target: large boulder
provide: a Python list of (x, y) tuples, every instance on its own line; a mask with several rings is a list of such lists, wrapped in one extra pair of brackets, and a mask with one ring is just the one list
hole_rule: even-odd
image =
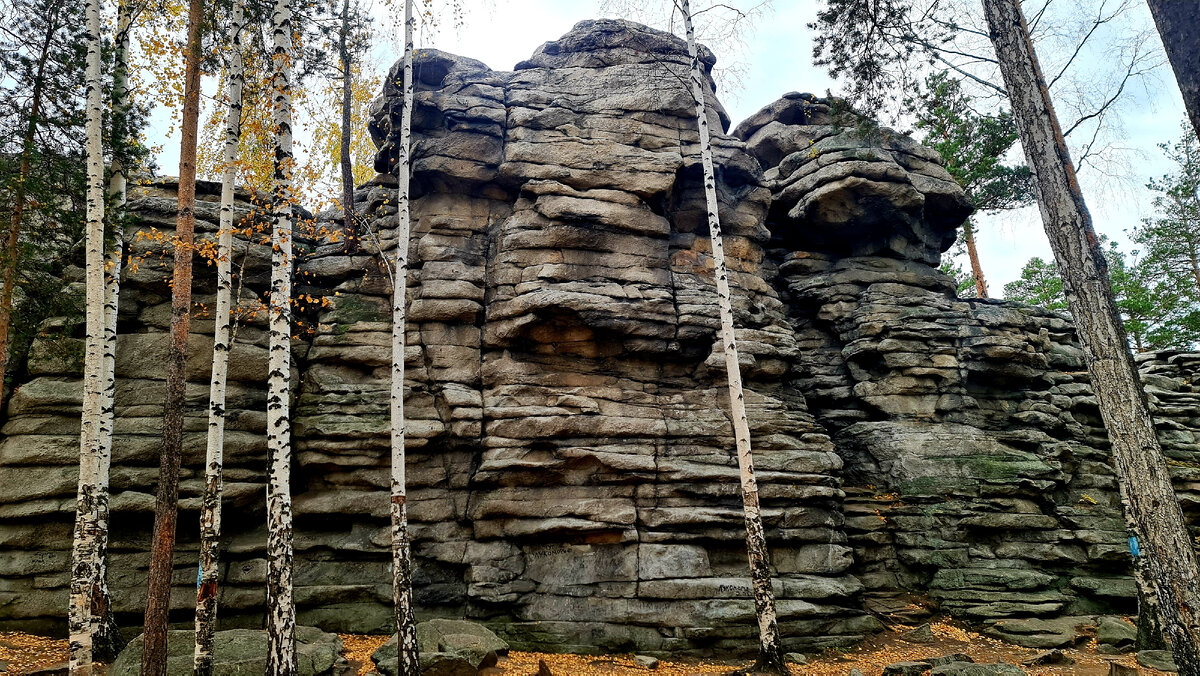
[(1137, 627), (1119, 617), (1100, 617), (1097, 626), (1097, 640), (1098, 644), (1110, 646), (1120, 651), (1128, 651), (1133, 649), (1137, 638)]
[[(217, 632), (214, 638), (214, 676), (245, 676), (262, 674), (266, 671), (268, 639), (264, 630), (234, 629)], [(331, 676), (349, 673), (347, 663), (341, 655), (342, 644), (339, 636), (311, 627), (296, 627), (296, 647), (298, 675), (303, 676)], [(184, 674), (192, 672), (194, 661), (195, 631), (173, 630), (168, 632), (167, 657), (167, 674)], [(136, 676), (140, 673), (144, 635), (139, 635), (122, 651), (109, 670), (109, 676)]]
[[(498, 655), (507, 654), (508, 644), (485, 626), (468, 621), (448, 619), (435, 619), (417, 624), (416, 630), (421, 672), (423, 676), (475, 676), (480, 670), (496, 664)], [(396, 672), (398, 653), (398, 637), (394, 634), (391, 639), (381, 646), (372, 656), (378, 670), (386, 676), (393, 676)]]

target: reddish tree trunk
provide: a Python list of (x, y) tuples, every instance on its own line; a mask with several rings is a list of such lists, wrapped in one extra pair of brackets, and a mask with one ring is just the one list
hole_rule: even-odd
[(973, 280), (976, 288), (978, 298), (988, 298), (988, 290), (980, 263), (973, 233), (973, 228), (969, 220), (964, 225), (964, 239), (966, 244), (971, 267)]
[(143, 676), (166, 676), (166, 646), (178, 502), (178, 483), (181, 457), (184, 414), (185, 364), (190, 318), (198, 116), (199, 112), (202, 0), (189, 0), (188, 38), (179, 176), (178, 204), (172, 289), (172, 315), (164, 407), (161, 455), (150, 563), (144, 630), (144, 646), (141, 672)]

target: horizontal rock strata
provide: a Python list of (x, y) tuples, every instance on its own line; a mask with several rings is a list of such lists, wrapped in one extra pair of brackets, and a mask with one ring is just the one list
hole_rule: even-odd
[[(686, 46), (674, 36), (622, 21), (583, 22), (508, 73), (432, 49), (417, 55), (406, 364), (410, 502), (419, 612), (484, 621), (517, 649), (707, 654), (751, 650), (756, 636), (691, 97)], [(1068, 318), (1038, 309), (955, 297), (952, 283), (935, 268), (971, 207), (933, 152), (892, 131), (866, 128), (822, 99), (790, 93), (713, 141), (742, 367), (785, 648), (798, 651), (850, 644), (880, 626), (876, 616), (913, 620), (937, 608), (988, 626), (993, 634), (1047, 644), (1073, 632), (1078, 620), (1133, 608), (1126, 535), (1102, 427)], [(298, 238), (293, 425), (298, 620), (329, 631), (391, 631), (388, 517), (388, 396), (391, 282), (382, 260), (396, 249), (392, 127), (399, 110), (398, 69), (371, 108), (378, 176), (354, 192), (364, 226), (354, 254), (324, 233), (342, 231), (340, 212), (330, 210)], [(63, 630), (79, 424), (79, 328), (51, 319), (31, 353), (28, 380), (13, 390), (0, 435), (0, 628)], [(169, 309), (168, 268), (175, 188), (168, 180), (139, 188), (131, 201), (133, 262), (124, 269), (118, 351), (110, 581), (120, 620), (136, 624), (145, 585)], [(241, 319), (231, 360), (221, 610), (223, 628), (260, 626), (264, 603), (265, 335), (262, 308), (270, 261), (248, 193), (238, 205), (247, 230), (234, 245)], [(212, 267), (198, 266), (174, 607), (185, 621), (194, 602), (196, 527), (212, 324), (204, 313), (214, 291)], [(1146, 380), (1186, 508), (1197, 500), (1195, 354), (1144, 355)], [(200, 237), (216, 235), (216, 186), (201, 185)], [(706, 77), (711, 128), (723, 131), (729, 122)]]

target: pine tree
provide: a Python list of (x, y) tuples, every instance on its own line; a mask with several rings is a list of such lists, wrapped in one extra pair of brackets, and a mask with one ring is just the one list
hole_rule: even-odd
[(1154, 194), (1155, 216), (1144, 220), (1142, 225), (1133, 232), (1132, 239), (1142, 246), (1148, 264), (1158, 267), (1163, 275), (1187, 279), (1191, 288), (1185, 291), (1194, 299), (1200, 299), (1200, 144), (1195, 133), (1185, 124), (1181, 139), (1171, 146), (1162, 143), (1159, 148), (1176, 164), (1177, 170), (1152, 181), (1147, 186)]
[(1038, 200), (1047, 234), (1064, 279), (1067, 300), (1076, 324), (1093, 388), (1109, 436), (1118, 485), (1147, 559), (1146, 572), (1158, 595), (1163, 627), (1170, 639), (1176, 663), (1183, 676), (1200, 676), (1200, 581), (1195, 554), (1148, 409), (1148, 405), (1110, 287), (1107, 264), (1091, 221), (1018, 0), (984, 0), (985, 13), (1026, 156), (1038, 187)]
[[(1180, 277), (1165, 272), (1150, 259), (1127, 255), (1101, 234), (1099, 239), (1106, 262), (1112, 295), (1132, 348), (1136, 351), (1167, 349), (1194, 349), (1200, 342), (1200, 304), (1195, 297), (1191, 276)], [(1068, 306), (1064, 285), (1057, 264), (1035, 257), (1025, 264), (1021, 277), (1005, 286), (1005, 299), (1057, 310), (1065, 310)]]
[(683, 18), (691, 64), (690, 76), (692, 93), (695, 104), (709, 229), (715, 266), (714, 273), (720, 317), (731, 410), (730, 414), (735, 438), (746, 527), (747, 549), (760, 636), (759, 653), (753, 671), (786, 674), (790, 673), (783, 661), (765, 537), (753, 464), (750, 435), (741, 379), (738, 351), (734, 334), (734, 322), (716, 190), (716, 184), (700, 61), (695, 38), (689, 0), (675, 0)]
[(210, 676), (213, 671), (214, 635), (217, 615), (224, 432), (226, 412), (226, 388), (229, 358), (232, 347), (232, 237), (234, 225), (233, 213), (237, 154), (240, 137), (243, 80), (242, 33), (244, 18), (243, 0), (235, 0), (231, 17), (229, 57), (226, 74), (225, 144), (218, 240), (216, 255), (217, 286), (205, 470), (205, 484), (201, 504), (200, 527), (201, 539), (195, 624), (196, 634), (194, 673), (198, 676)]
[[(0, 155), (16, 155), (15, 169), (6, 181), (8, 228), (0, 254), (0, 376), (0, 387), (5, 383), (11, 370), (14, 306), (22, 265), (22, 238), (31, 228), (30, 215), (61, 221), (71, 220), (72, 214), (52, 212), (65, 192), (74, 192), (70, 182), (56, 179), (68, 176), (74, 179), (83, 155), (83, 107), (77, 99), (83, 84), (83, 59), (84, 32), (77, 27), (84, 23), (77, 7), (60, 0), (22, 2), (14, 6), (13, 24), (0, 33), (0, 66), (5, 74), (0, 90), (5, 116), (12, 120), (8, 129), (0, 129), (4, 137), (0, 144)], [(47, 147), (48, 139), (59, 141), (57, 147)]]
[(1020, 278), (1004, 285), (1004, 299), (1055, 310), (1065, 310), (1067, 305), (1062, 282), (1057, 266), (1053, 261), (1048, 263), (1039, 257), (1033, 257), (1023, 266)]
[[(917, 114), (916, 128), (925, 132), (924, 143), (941, 154), (947, 170), (963, 188), (979, 212), (992, 212), (1025, 206), (1034, 199), (1029, 169), (1023, 166), (1008, 166), (1002, 161), (1018, 138), (1011, 114), (984, 115), (976, 112), (974, 99), (962, 90), (961, 81), (942, 71), (926, 78), (923, 88), (911, 102)], [(962, 241), (967, 251), (977, 298), (985, 298), (989, 295), (975, 240), (975, 223), (969, 218), (963, 225)]]
[[(0, 362), (7, 385), (21, 380), (30, 348), (45, 318), (66, 317), (73, 323), (83, 324), (84, 298), (63, 273), (77, 263), (77, 248), (84, 239), (86, 208), (86, 131), (84, 101), (86, 34), (83, 3), (72, 4), (61, 0), (10, 0), (0, 26), (0, 136), (0, 223), (5, 224), (0, 236)], [(1, 409), (11, 389), (4, 386), (0, 401)]]
[(145, 676), (167, 676), (167, 632), (178, 504), (178, 484), (182, 451), (184, 413), (185, 365), (190, 319), (194, 233), (197, 132), (199, 111), (201, 44), (202, 0), (190, 0), (189, 7), (179, 173), (178, 204), (175, 238), (170, 341), (168, 350), (161, 453), (149, 571), (141, 673)]

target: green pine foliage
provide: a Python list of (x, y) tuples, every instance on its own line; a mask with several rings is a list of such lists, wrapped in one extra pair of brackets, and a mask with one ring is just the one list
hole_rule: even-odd
[[(84, 26), (82, 5), (61, 0), (19, 0), (4, 3), (5, 30), (0, 35), (0, 66), (7, 76), (0, 79), (0, 221), (6, 234), (11, 226), (22, 160), (27, 158), (30, 168), (24, 182), (24, 210), (16, 252), (0, 252), (9, 265), (8, 254), (15, 254), (16, 264), (8, 378), (20, 377), (31, 344), (47, 318), (57, 316), (82, 317), (82, 296), (80, 286), (71, 282), (70, 263), (81, 261), (85, 179), (83, 94)], [(40, 115), (32, 117), (34, 91), (40, 92)], [(25, 141), (32, 128), (32, 141), (27, 147)]]
[(1062, 280), (1053, 261), (1047, 262), (1039, 257), (1034, 257), (1027, 262), (1022, 270), (1020, 278), (1005, 285), (1004, 290), (1005, 299), (1054, 310), (1066, 310), (1067, 305), (1064, 293)]
[[(5, 27), (0, 33), (0, 67), (7, 77), (0, 78), (0, 228), (9, 231), (23, 156), (28, 158), (31, 167), (24, 181), (25, 198), (18, 242), (7, 380), (17, 383), (24, 374), (30, 349), (35, 338), (74, 338), (83, 319), (82, 267), (86, 177), (84, 95), (85, 31), (82, 5), (64, 0), (0, 0), (0, 15)], [(106, 111), (104, 144), (110, 160), (114, 152), (134, 174), (145, 172), (149, 150), (137, 140), (146, 123), (147, 108), (136, 105), (116, 114)], [(57, 358), (73, 358), (76, 348), (70, 340), (45, 340), (43, 346)], [(103, 48), (103, 72), (111, 77), (113, 52), (110, 35)], [(41, 91), (40, 114), (31, 119), (34, 91)], [(110, 141), (114, 134), (128, 140), (116, 149)], [(32, 144), (26, 149), (24, 140), (32, 126)], [(111, 78), (106, 83), (105, 99), (111, 98)]]
[[(1031, 173), (1025, 164), (1007, 164), (1006, 160), (1017, 141), (1018, 135), (1011, 113), (983, 114), (978, 112), (974, 99), (963, 90), (962, 82), (945, 71), (928, 76), (921, 90), (907, 100), (907, 106), (916, 113), (916, 130), (923, 133), (922, 143), (941, 154), (947, 170), (962, 187), (980, 212), (993, 212), (1022, 207), (1034, 201), (1034, 192)], [(965, 274), (965, 282), (959, 265), (947, 260), (942, 269), (957, 280), (960, 298), (977, 296), (974, 281), (968, 270)], [(962, 230), (953, 256), (960, 257), (966, 251), (966, 238), (975, 231), (976, 223), (969, 219)]]
[(1004, 161), (1019, 138), (1011, 113), (980, 114), (974, 99), (963, 90), (962, 81), (943, 71), (926, 77), (924, 86), (908, 103), (917, 116), (915, 127), (924, 133), (922, 142), (942, 155), (947, 170), (964, 189), (979, 211), (991, 212), (1021, 207), (1030, 204), (1034, 198), (1032, 178), (1028, 167), (1023, 164), (1010, 165)]
[[(1183, 289), (1191, 280), (1162, 275), (1159, 268), (1134, 252), (1125, 255), (1114, 242), (1106, 242), (1105, 254), (1114, 296), (1132, 348), (1138, 352), (1162, 349), (1195, 349), (1200, 343), (1200, 303), (1194, 290)], [(1025, 264), (1020, 278), (1005, 285), (1005, 299), (1060, 311), (1068, 309), (1062, 281), (1055, 263), (1035, 257)]]
[(1193, 130), (1185, 122), (1182, 138), (1172, 146), (1163, 143), (1159, 146), (1167, 157), (1176, 163), (1176, 170), (1158, 179), (1151, 180), (1147, 186), (1154, 194), (1155, 216), (1144, 220), (1142, 225), (1132, 232), (1132, 240), (1141, 247), (1145, 264), (1157, 277), (1178, 279), (1181, 293), (1200, 299), (1200, 145)]

